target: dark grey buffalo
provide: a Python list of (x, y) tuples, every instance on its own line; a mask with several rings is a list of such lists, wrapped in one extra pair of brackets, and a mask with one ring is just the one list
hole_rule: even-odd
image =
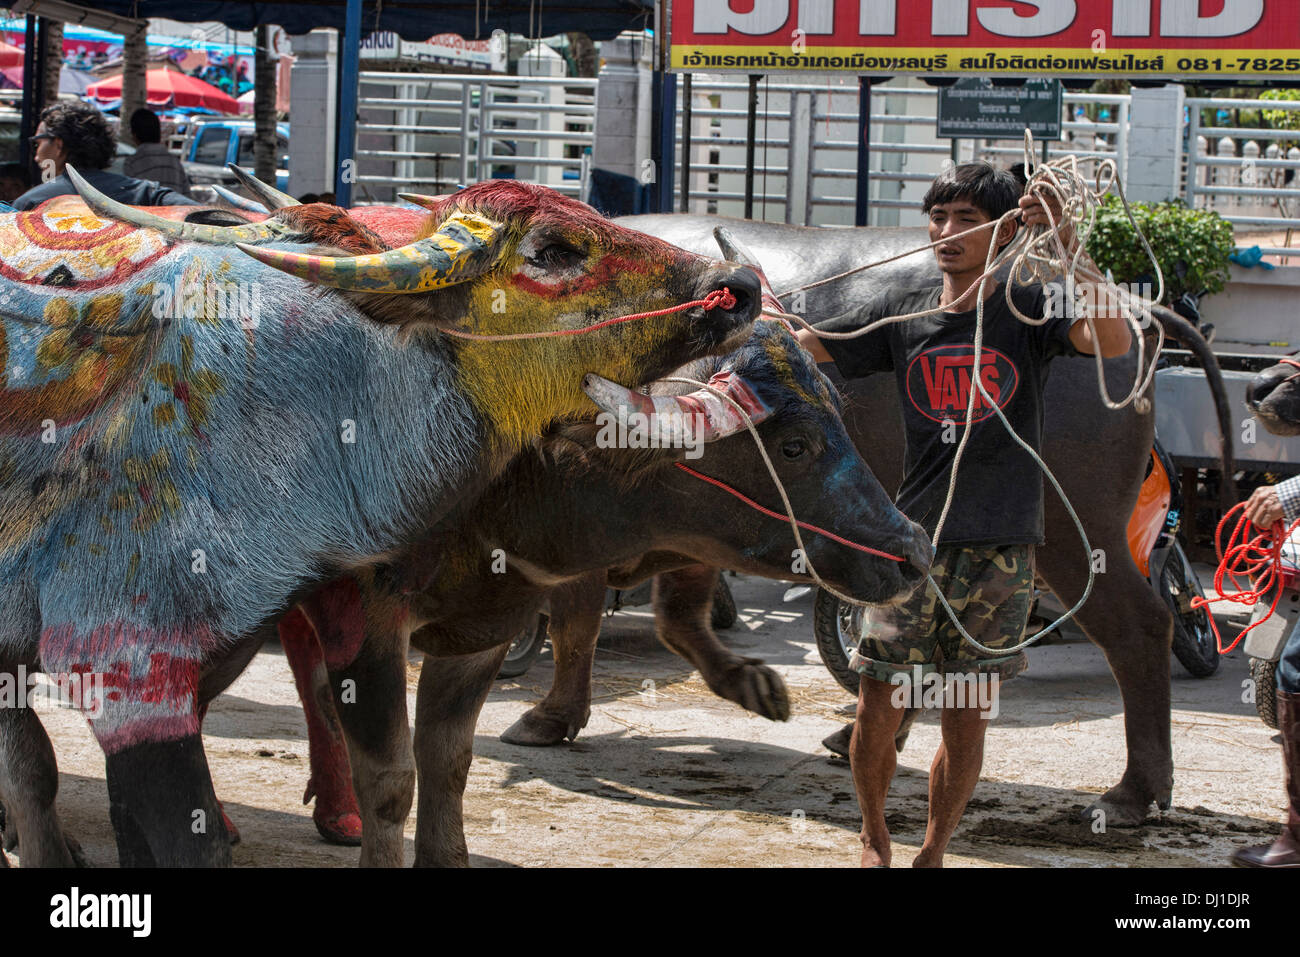
[[(794, 541), (789, 524), (752, 510), (728, 494), (672, 466), (681, 455), (593, 447), (594, 422), (578, 422), (556, 429), (544, 440), (547, 456), (523, 455), (482, 497), (440, 524), (423, 550), (440, 558), (439, 574), (414, 596), (403, 596), (386, 570), (356, 578), (368, 628), (410, 627), (412, 645), (425, 652), (416, 716), (415, 755), (419, 775), (417, 865), (464, 864), (468, 858), (461, 825), (461, 804), (477, 716), (513, 637), (534, 619), (549, 593), (552, 613), (572, 622), (598, 623), (606, 579), (625, 585), (680, 566), (733, 568), (768, 577), (810, 579), (791, 570)], [(864, 463), (844, 429), (837, 398), (809, 356), (779, 324), (760, 323), (749, 343), (728, 358), (695, 363), (685, 373), (703, 381), (728, 370), (745, 382), (771, 411), (757, 428), (800, 520), (905, 560), (900, 562), (856, 551), (807, 530), (803, 534), (812, 566), (833, 586), (864, 601), (886, 601), (908, 592), (920, 581), (932, 551), (922, 529), (903, 518)], [(751, 435), (744, 431), (711, 444), (690, 467), (776, 510), (781, 506)], [(731, 657), (731, 685), (758, 710), (776, 718), (789, 715), (780, 678), (760, 663)], [(313, 781), (347, 780), (334, 770), (343, 757), (324, 739), (312, 741)], [(345, 623), (324, 606), (306, 609), (326, 648), (336, 646)], [(310, 651), (301, 651), (290, 659), (301, 677), (315, 669)], [(328, 705), (329, 693), (304, 695), (309, 712)], [(585, 667), (569, 667), (579, 682), (590, 681), (590, 656)], [(399, 580), (410, 580), (410, 561), (402, 560)], [(409, 618), (393, 617), (409, 605)]]
[(1246, 400), (1249, 408), (1270, 433), (1287, 436), (1300, 434), (1300, 363), (1295, 360), (1282, 360), (1256, 374), (1247, 387)]
[[(1124, 699), (1128, 764), (1121, 781), (1097, 802), (1111, 825), (1135, 825), (1144, 819), (1152, 802), (1168, 807), (1172, 788), (1169, 667), (1173, 618), (1130, 559), (1125, 529), (1146, 469), (1154, 433), (1154, 411), (1141, 414), (1130, 406), (1116, 413), (1106, 409), (1099, 396), (1094, 359), (1081, 357), (1054, 361), (1046, 390), (1045, 457), (1083, 521), (1091, 547), (1105, 551), (1107, 572), (1096, 577), (1091, 598), (1075, 619), (1091, 640), (1103, 649)], [(696, 251), (712, 248), (714, 228), (722, 224), (756, 256), (777, 294), (927, 245), (925, 228), (817, 229), (693, 215), (624, 216), (619, 222)], [(846, 382), (831, 373), (845, 396), (845, 422), (858, 448), (885, 488), (897, 488), (902, 476), (903, 450), (900, 409), (892, 376), (877, 376)], [(784, 305), (812, 322), (848, 311), (889, 287), (918, 288), (941, 280), (932, 254), (929, 250), (807, 290), (802, 301), (785, 295)], [(1038, 573), (1069, 608), (1082, 594), (1089, 568), (1074, 524), (1049, 486), (1046, 496), (1046, 546), (1038, 551)], [(1197, 354), (1204, 366), (1220, 419), (1224, 474), (1231, 476), (1231, 433), (1226, 395), (1215, 356), (1197, 331), (1174, 313), (1160, 307), (1154, 312), (1167, 333)], [(1126, 394), (1135, 372), (1135, 352), (1105, 363), (1111, 396)], [(691, 600), (680, 596), (683, 610), (699, 601), (698, 589)]]

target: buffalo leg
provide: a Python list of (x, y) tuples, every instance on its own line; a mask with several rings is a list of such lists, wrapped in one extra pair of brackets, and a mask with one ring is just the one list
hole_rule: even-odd
[(476, 654), (444, 658), (426, 657), (422, 668), (416, 707), (415, 752), (419, 777), (415, 866), (422, 867), (469, 866), (463, 823), (463, 796), (472, 759), (473, 737), (477, 719), (510, 645), (506, 644)]
[(120, 865), (124, 867), (183, 866), (228, 866), (230, 862), (230, 841), (212, 785), (200, 734), (196, 733), (177, 739), (139, 743), (107, 753), (106, 770), (111, 815), (118, 844)]
[(280, 619), (279, 636), (286, 659), (293, 673), (307, 725), (310, 768), (310, 776), (304, 796), (304, 804), (316, 797), (313, 821), (320, 835), (330, 843), (353, 846), (361, 844), (361, 820), (351, 782), (352, 774), (342, 727), (332, 700), (324, 654), (314, 628), (303, 612), (296, 608)]
[[(1151, 801), (1168, 808), (1171, 800), (1173, 773), (1170, 722), (1171, 705), (1170, 684), (1171, 614), (1131, 561), (1125, 541), (1102, 541), (1100, 545), (1110, 558), (1106, 572), (1096, 575), (1092, 595), (1075, 618), (1092, 642), (1102, 649), (1123, 697), (1128, 764), (1121, 781), (1087, 809), (1088, 817), (1103, 811), (1107, 826), (1138, 826), (1146, 817)], [(1078, 549), (1059, 547), (1041, 551), (1038, 570), (1068, 608), (1082, 595), (1087, 572), (1087, 560)]]
[(361, 866), (401, 867), (403, 860), (403, 829), (414, 798), (415, 772), (406, 708), (406, 674), (408, 634), (399, 605), (385, 606), (387, 599), (376, 595), (369, 606), (363, 603), (357, 581), (346, 577), (326, 585), (300, 604), (319, 637), (333, 694), (333, 702), (345, 734), (362, 821)]
[(551, 689), (546, 697), (522, 716), (501, 735), (501, 740), (513, 744), (529, 746), (548, 746), (558, 744), (566, 738), (573, 740), (590, 719), (591, 673), (604, 604), (606, 573), (603, 569), (553, 589), (550, 596), (551, 610), (549, 632), (555, 664), (555, 674)]
[(789, 698), (784, 681), (776, 671), (764, 665), (760, 659), (738, 656), (725, 647), (712, 630), (710, 616), (719, 570), (711, 566), (697, 564), (659, 575), (655, 578), (653, 605), (658, 636), (667, 647), (693, 664), (714, 693), (768, 719), (786, 721), (790, 716)]
[[(0, 799), (4, 802), (6, 839), (7, 843), (15, 834), (24, 867), (71, 867), (76, 862), (61, 828), (55, 806), (58, 783), (58, 772), (53, 748), (36, 712), (30, 708), (0, 707)], [(10, 686), (17, 688), (18, 675), (15, 669), (6, 668), (0, 675), (0, 681), (15, 683)]]

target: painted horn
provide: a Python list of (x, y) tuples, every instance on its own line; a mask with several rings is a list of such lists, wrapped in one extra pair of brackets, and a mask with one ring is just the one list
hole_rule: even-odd
[(99, 192), (68, 164), (66, 170), (70, 180), (87, 206), (99, 216), (154, 230), (177, 240), (186, 240), (210, 244), (251, 243), (295, 235), (295, 230), (279, 222), (270, 219), (260, 223), (235, 226), (216, 226), (171, 220), (116, 201)]
[(211, 184), (210, 187), (219, 199), (234, 209), (243, 212), (262, 214), (268, 214), (269, 210), (260, 203), (245, 198), (233, 192), (218, 184)]
[(497, 262), (496, 248), (504, 227), (475, 213), (459, 212), (449, 217), (432, 236), (386, 252), (348, 257), (333, 257), (296, 253), (278, 249), (237, 244), (242, 251), (267, 265), (308, 281), (343, 290), (402, 294), (421, 293), (467, 281), (493, 268)]
[(399, 192), (397, 194), (398, 198), (414, 205), (418, 206), (431, 210), (435, 210), (440, 202), (453, 194), (428, 195), (413, 193)]
[[(731, 405), (703, 388), (687, 395), (644, 395), (594, 374), (584, 376), (583, 389), (598, 407), (618, 417), (620, 422), (637, 420), (627, 418), (632, 415), (649, 417), (650, 433), (661, 447), (681, 446), (690, 441), (712, 442), (746, 429), (744, 420)], [(733, 398), (747, 413), (757, 425), (770, 416), (771, 410), (753, 391), (744, 379), (732, 372), (721, 372), (711, 378), (707, 384)]]
[(301, 205), (299, 201), (251, 175), (235, 164), (231, 163), (226, 166), (240, 183), (260, 199), (268, 211), (272, 211), (287, 207)]

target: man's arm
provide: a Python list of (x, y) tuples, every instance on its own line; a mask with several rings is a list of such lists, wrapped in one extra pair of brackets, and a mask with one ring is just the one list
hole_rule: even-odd
[[(1080, 318), (1070, 327), (1069, 336), (1073, 348), (1082, 353), (1110, 358), (1124, 355), (1130, 347), (1131, 337), (1128, 321), (1123, 306), (1099, 294), (1088, 298), (1088, 302), (1096, 304), (1093, 318), (1096, 334), (1095, 339), (1086, 319)], [(1038, 225), (1049, 225), (1049, 218), (1038, 197), (1027, 194), (1020, 198), (1021, 216), (1026, 228)], [(1060, 238), (1068, 254), (1072, 257), (1078, 248), (1078, 240), (1071, 223), (1063, 222), (1057, 204), (1053, 203), (1052, 218), (1060, 228)], [(1103, 275), (1085, 251), (1079, 257), (1079, 264), (1084, 270)]]
[(812, 330), (802, 328), (795, 334), (799, 344), (815, 358), (818, 363), (832, 362), (833, 360), (820, 339)]

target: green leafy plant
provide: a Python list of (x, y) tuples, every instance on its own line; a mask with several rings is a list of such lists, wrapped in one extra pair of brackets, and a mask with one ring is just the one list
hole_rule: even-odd
[[(1189, 208), (1181, 199), (1154, 204), (1130, 202), (1133, 217), (1152, 248), (1165, 279), (1166, 303), (1187, 292), (1196, 293), (1203, 291), (1213, 294), (1222, 291), (1229, 278), (1228, 258), (1236, 247), (1232, 225), (1216, 212)], [(1152, 265), (1118, 197), (1111, 195), (1098, 212), (1095, 227), (1088, 241), (1088, 253), (1103, 271), (1109, 269), (1116, 281), (1128, 283), (1153, 274)], [(1180, 278), (1178, 266), (1181, 261), (1187, 268)]]
[[(1300, 111), (1272, 109), (1261, 109), (1264, 126), (1274, 129), (1300, 130)], [(1293, 101), (1300, 100), (1300, 89), (1270, 89), (1259, 94), (1259, 100), (1284, 101)]]

